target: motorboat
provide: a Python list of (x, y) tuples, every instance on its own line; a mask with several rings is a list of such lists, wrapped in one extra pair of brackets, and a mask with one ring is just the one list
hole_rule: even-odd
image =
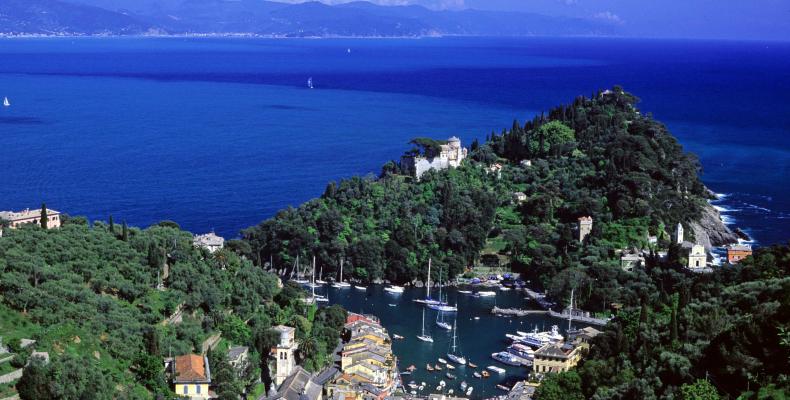
[(467, 364), (470, 368), (476, 368), (479, 366), (475, 364), (470, 361), (468, 361)]
[(438, 358), (438, 361), (442, 364), (447, 364), (447, 361), (446, 360), (442, 358)]
[(494, 291), (480, 291), (475, 294), (476, 297), (491, 297), (496, 296), (496, 292)]
[(515, 343), (507, 348), (507, 352), (508, 352), (516, 356), (521, 358), (530, 360), (534, 358), (534, 350), (527, 346), (519, 343)]
[(492, 353), (491, 356), (495, 360), (505, 364), (514, 366), (518, 366), (522, 365), (521, 360), (517, 357), (507, 352), (502, 352)]
[[(498, 367), (493, 365), (491, 365), (486, 368), (489, 371), (494, 372), (500, 374), (502, 374), (506, 372), (507, 371), (503, 368)], [(485, 376), (485, 370), (483, 375)]]
[(473, 375), (474, 377), (478, 378), (482, 378), (482, 375), (478, 372), (474, 372)]
[(353, 287), (357, 290), (363, 291), (367, 291), (367, 287), (358, 285), (356, 285)]
[(404, 287), (401, 286), (391, 285), (384, 289), (386, 292), (396, 294), (400, 294), (404, 292)]

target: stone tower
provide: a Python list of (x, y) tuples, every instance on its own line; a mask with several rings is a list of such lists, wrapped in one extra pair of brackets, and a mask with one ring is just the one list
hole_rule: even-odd
[(684, 231), (683, 227), (681, 223), (678, 223), (676, 229), (675, 236), (676, 244), (682, 244), (684, 241)]
[(591, 233), (593, 221), (592, 217), (588, 216), (583, 216), (578, 219), (579, 227), (579, 242), (583, 242), (586, 237)]
[(296, 365), (296, 360), (295, 353), (297, 349), (297, 344), (295, 338), (295, 328), (281, 325), (272, 328), (280, 334), (280, 340), (276, 348), (276, 374), (274, 380), (275, 385), (279, 386), (285, 379), (291, 375)]

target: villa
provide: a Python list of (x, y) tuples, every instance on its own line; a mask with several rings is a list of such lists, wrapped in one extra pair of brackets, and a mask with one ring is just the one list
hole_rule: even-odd
[(750, 245), (736, 244), (727, 247), (727, 259), (728, 263), (732, 264), (736, 264), (745, 258), (752, 255), (752, 249)]
[(214, 231), (206, 234), (200, 235), (196, 235), (193, 239), (193, 245), (196, 247), (203, 248), (207, 250), (211, 253), (221, 250), (224, 246), (224, 238), (215, 234)]
[(424, 173), (430, 170), (441, 170), (459, 167), (468, 154), (467, 149), (462, 147), (460, 139), (456, 137), (450, 137), (446, 143), (439, 146), (438, 153), (428, 152), (423, 156), (419, 155), (410, 155), (402, 157), (402, 165), (414, 176), (419, 180)]
[[(41, 209), (26, 209), (18, 212), (10, 211), (0, 211), (0, 220), (7, 221), (9, 227), (14, 229), (26, 224), (32, 224), (41, 225)], [(60, 212), (55, 210), (47, 209), (46, 218), (47, 216), (47, 228), (59, 228), (61, 224)]]
[(209, 387), (211, 383), (211, 375), (208, 360), (206, 356), (193, 354), (177, 356), (172, 364), (173, 374), (173, 383), (175, 393), (193, 400), (201, 400), (210, 398)]

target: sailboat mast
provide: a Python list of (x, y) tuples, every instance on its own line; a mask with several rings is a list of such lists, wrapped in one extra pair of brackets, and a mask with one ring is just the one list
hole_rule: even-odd
[(315, 298), (315, 265), (316, 259), (315, 261), (315, 256), (313, 256), (312, 271), (312, 282), (311, 286), (312, 290), (312, 296), (314, 300)]
[(430, 288), (431, 268), (431, 258), (429, 258), (428, 271), (427, 281), (426, 290), (426, 300), (429, 299), (430, 299)]
[(572, 319), (573, 307), (573, 297), (574, 291), (573, 287), (571, 293), (570, 297), (569, 312), (569, 317), (568, 319), (569, 321), (568, 329), (570, 332), (571, 328)]
[(456, 352), (456, 348), (457, 328), (457, 317), (454, 321), (453, 330), (453, 340), (452, 351), (454, 355)]
[(425, 336), (425, 310), (423, 307), (422, 318), (422, 336)]

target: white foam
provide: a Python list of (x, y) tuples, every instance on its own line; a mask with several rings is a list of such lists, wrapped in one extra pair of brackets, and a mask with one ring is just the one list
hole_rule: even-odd
[(713, 205), (713, 208), (720, 212), (721, 213), (732, 212), (737, 211), (726, 207), (717, 205)]
[(732, 225), (734, 224), (736, 220), (732, 216), (726, 215), (721, 215), (720, 217), (722, 222), (726, 225)]
[(714, 196), (719, 200), (725, 199), (726, 198), (730, 196), (732, 194), (726, 193), (713, 193)]

